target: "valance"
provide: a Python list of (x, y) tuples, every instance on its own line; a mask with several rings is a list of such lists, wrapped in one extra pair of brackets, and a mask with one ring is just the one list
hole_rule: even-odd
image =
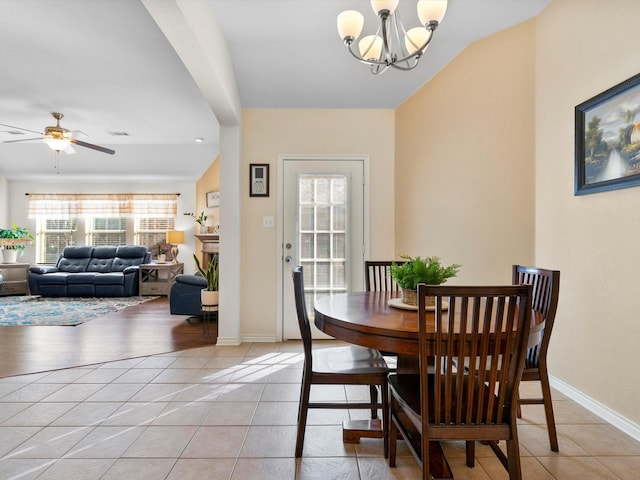
[(136, 194), (127, 193), (123, 194), (27, 194), (29, 198), (28, 217), (33, 218), (60, 219), (83, 218), (119, 218), (123, 217), (140, 218), (175, 218), (177, 214), (177, 194)]

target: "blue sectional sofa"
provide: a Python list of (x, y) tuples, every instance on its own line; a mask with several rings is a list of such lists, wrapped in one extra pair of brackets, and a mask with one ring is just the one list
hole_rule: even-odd
[(55, 266), (31, 266), (29, 273), (29, 286), (32, 295), (53, 296), (90, 296), (109, 297), (138, 295), (139, 289), (139, 264), (150, 262), (151, 255), (146, 246), (123, 245), (121, 246), (71, 246), (65, 247)]

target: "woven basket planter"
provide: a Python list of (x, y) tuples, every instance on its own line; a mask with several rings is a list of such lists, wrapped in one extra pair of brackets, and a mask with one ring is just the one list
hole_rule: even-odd
[[(401, 296), (402, 302), (408, 305), (417, 306), (417, 291), (415, 290), (406, 289), (402, 288), (401, 291)], [(426, 306), (435, 306), (435, 297), (426, 297)]]

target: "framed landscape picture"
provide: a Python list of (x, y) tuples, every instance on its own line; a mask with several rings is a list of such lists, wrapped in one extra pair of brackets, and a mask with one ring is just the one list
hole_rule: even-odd
[(640, 73), (575, 107), (575, 195), (580, 195), (640, 185)]

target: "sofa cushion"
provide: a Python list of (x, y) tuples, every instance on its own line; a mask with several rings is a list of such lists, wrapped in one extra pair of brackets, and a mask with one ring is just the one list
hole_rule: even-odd
[(67, 285), (67, 278), (69, 274), (65, 272), (54, 272), (52, 273), (48, 273), (45, 275), (38, 275), (38, 280), (39, 284), (44, 285)]
[(64, 248), (63, 253), (58, 262), (57, 267), (59, 271), (72, 273), (85, 272), (91, 258), (93, 247), (89, 246), (69, 246)]
[(98, 274), (94, 272), (80, 272), (67, 276), (67, 284), (94, 284), (95, 279)]
[(94, 285), (120, 285), (124, 284), (124, 275), (121, 273), (115, 272), (113, 273), (100, 273), (95, 275), (94, 280)]
[(93, 249), (92, 257), (86, 269), (89, 272), (95, 272), (106, 273), (111, 272), (111, 269), (116, 252), (116, 247), (112, 246), (98, 246)]
[(120, 272), (124, 271), (127, 267), (134, 266), (138, 266), (144, 262), (148, 251), (146, 247), (142, 246), (117, 246), (116, 256), (111, 267), (111, 271)]

